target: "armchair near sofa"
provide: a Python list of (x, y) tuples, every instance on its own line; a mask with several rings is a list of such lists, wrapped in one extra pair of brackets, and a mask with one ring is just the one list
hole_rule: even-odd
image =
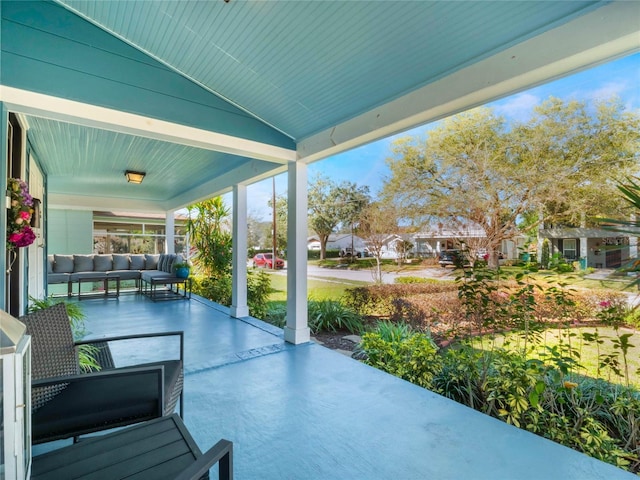
[[(65, 305), (61, 303), (19, 318), (27, 326), (27, 334), (32, 335), (32, 439), (34, 444), (67, 438), (127, 425), (173, 413), (179, 399), (181, 416), (183, 412), (182, 390), (183, 386), (183, 332), (175, 332), (123, 336), (78, 342), (74, 342)], [(131, 367), (115, 368), (108, 343), (122, 340), (151, 338), (154, 337), (177, 337), (179, 341), (179, 352), (174, 359), (153, 362)], [(103, 367), (98, 373), (81, 373), (76, 349), (77, 345), (90, 343), (97, 347), (96, 361)]]

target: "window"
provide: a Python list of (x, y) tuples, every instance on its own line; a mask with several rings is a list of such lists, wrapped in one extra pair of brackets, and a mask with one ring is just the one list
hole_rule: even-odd
[(576, 260), (577, 256), (577, 243), (576, 239), (565, 239), (563, 242), (563, 256), (568, 260)]

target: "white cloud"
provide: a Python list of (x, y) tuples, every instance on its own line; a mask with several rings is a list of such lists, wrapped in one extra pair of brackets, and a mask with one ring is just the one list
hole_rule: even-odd
[(500, 101), (493, 105), (495, 112), (512, 120), (525, 121), (530, 117), (534, 107), (541, 103), (541, 98), (530, 93), (522, 93), (508, 98), (504, 101)]
[(629, 88), (628, 81), (622, 80), (620, 81), (614, 81), (608, 82), (600, 86), (599, 88), (586, 92), (585, 97), (593, 101), (606, 100), (614, 96), (619, 97), (623, 97), (624, 92)]

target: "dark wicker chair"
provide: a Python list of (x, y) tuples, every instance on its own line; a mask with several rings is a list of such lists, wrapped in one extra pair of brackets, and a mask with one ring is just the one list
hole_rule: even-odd
[[(27, 326), (27, 332), (32, 338), (32, 442), (36, 444), (61, 439), (75, 437), (85, 434), (132, 424), (173, 413), (179, 398), (180, 402), (180, 414), (183, 415), (183, 332), (170, 332), (112, 337), (88, 341), (74, 342), (66, 307), (62, 303), (24, 316), (19, 319)], [(179, 340), (179, 358), (126, 367), (115, 368), (108, 342), (123, 340), (152, 338), (175, 335)], [(101, 371), (90, 373), (81, 373), (76, 349), (79, 344), (92, 344), (99, 349), (96, 358), (101, 367)]]

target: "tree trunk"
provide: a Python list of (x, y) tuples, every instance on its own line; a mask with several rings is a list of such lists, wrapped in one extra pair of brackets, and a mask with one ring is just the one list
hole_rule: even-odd
[(376, 277), (374, 280), (376, 284), (380, 284), (382, 283), (382, 279), (381, 264), (380, 255), (376, 256)]
[(326, 257), (326, 247), (328, 240), (328, 235), (318, 235), (320, 243), (320, 260), (324, 260)]

